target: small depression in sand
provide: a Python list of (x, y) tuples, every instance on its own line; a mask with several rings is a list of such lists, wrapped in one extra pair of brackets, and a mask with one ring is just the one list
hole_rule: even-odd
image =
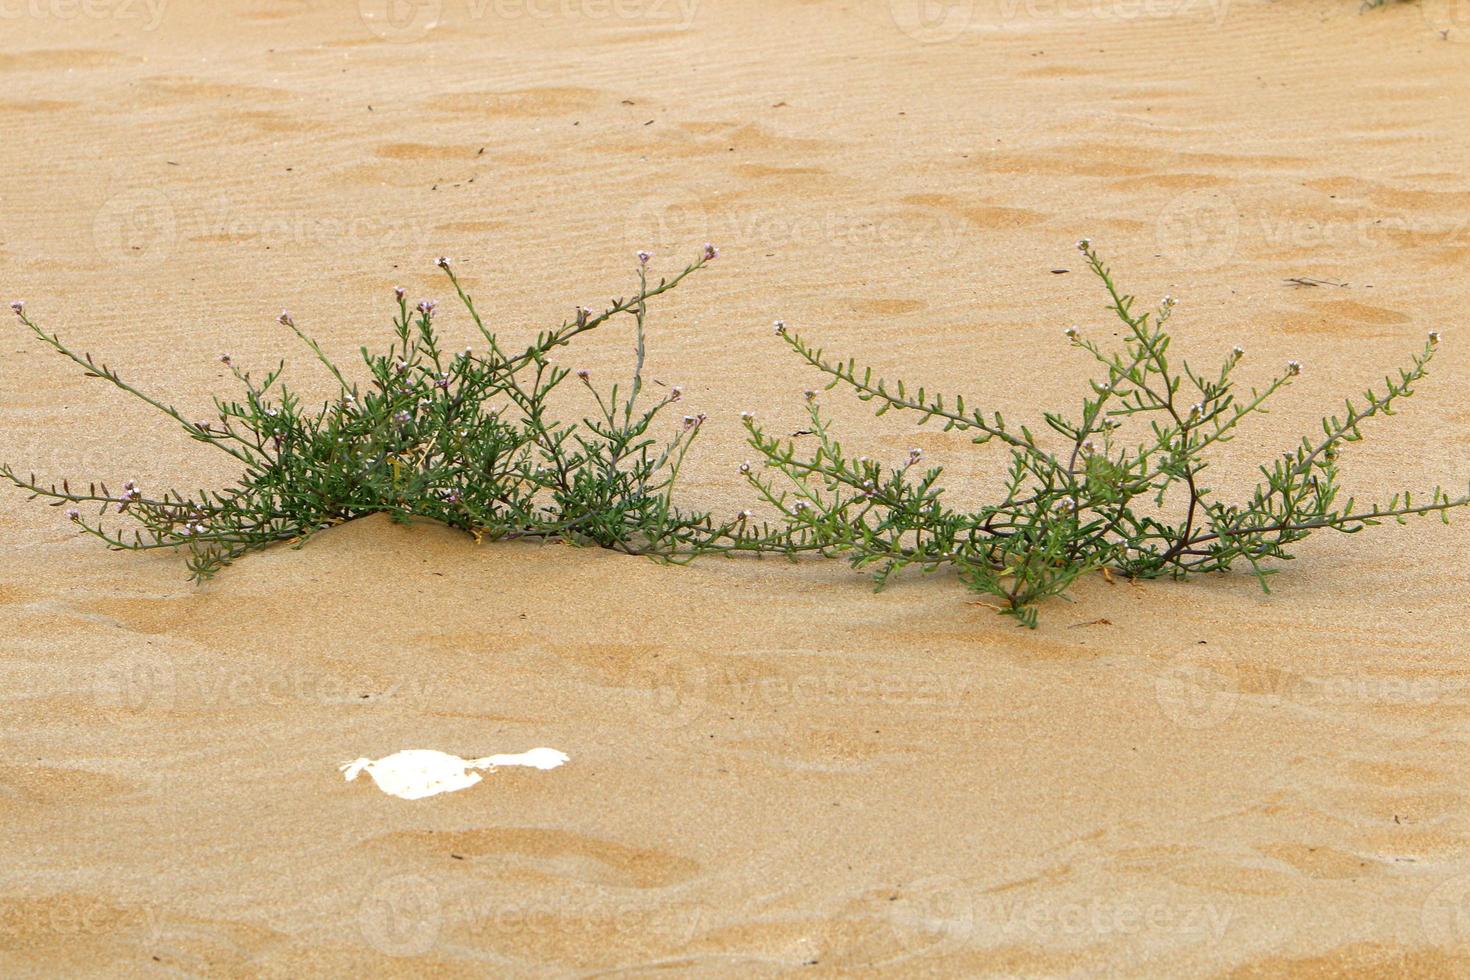
[(479, 771), (504, 766), (521, 766), (547, 770), (556, 768), (569, 761), (568, 755), (556, 749), (540, 747), (519, 754), (504, 754), (468, 760), (441, 751), (420, 749), (403, 750), (378, 760), (362, 758), (340, 765), (347, 781), (353, 781), (361, 772), (367, 772), (379, 789), (389, 795), (411, 800), (467, 789), (483, 779)]

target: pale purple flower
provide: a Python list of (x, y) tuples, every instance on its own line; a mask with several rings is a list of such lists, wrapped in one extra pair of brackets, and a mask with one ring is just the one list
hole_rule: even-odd
[(576, 377), (584, 382), (590, 382), (590, 372), (584, 368), (580, 370), (576, 371)]
[(641, 250), (636, 253), (636, 255), (640, 264), (646, 266), (652, 257), (652, 253), (645, 250)]
[(710, 243), (706, 243), (704, 247), (704, 260), (715, 260), (719, 255), (719, 249), (714, 245)]
[(393, 291), (396, 300), (402, 302), (406, 295), (406, 289), (401, 286), (396, 286)]
[(65, 511), (66, 518), (74, 522), (79, 522), (81, 517), (79, 510), (75, 508), (70, 508)]
[(23, 315), (25, 306), (25, 302), (17, 300), (10, 303), (11, 310), (18, 316)]
[(434, 300), (423, 300), (417, 306), (418, 312), (427, 317), (432, 317), (438, 302)]
[(294, 320), (291, 313), (289, 311), (283, 310), (277, 320), (283, 325), (290, 326), (294, 326)]

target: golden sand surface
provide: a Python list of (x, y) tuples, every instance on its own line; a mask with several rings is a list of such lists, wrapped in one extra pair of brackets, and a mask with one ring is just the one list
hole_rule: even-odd
[[(881, 594), (841, 563), (707, 560), (685, 569), (565, 546), (480, 545), (447, 530), (368, 520), (243, 560), (204, 588), (190, 585), (176, 556), (110, 554), (13, 490), (0, 499), (0, 974), (8, 976), (1081, 976), (1442, 977), (1470, 975), (1470, 708), (1465, 526), (1426, 523), (1311, 539), (1264, 596), (1249, 574), (1135, 585), (1087, 579), (1027, 632), (979, 605), (952, 577), (902, 578)], [(257, 370), (285, 356), (297, 386), (324, 393), (329, 380), (273, 318), (284, 306), (337, 357), (385, 338), (393, 285), (444, 299), (434, 257), (450, 254), (498, 328), (518, 339), (628, 289), (638, 247), (669, 272), (714, 240), (722, 258), (653, 308), (649, 371), (711, 417), (689, 465), (688, 500), (723, 510), (748, 506), (740, 409), (795, 429), (811, 377), (769, 333), (780, 316), (826, 346), (1020, 419), (1077, 404), (1086, 366), (1059, 333), (1071, 322), (1109, 335), (1102, 294), (1070, 246), (1088, 235), (1139, 297), (1178, 296), (1175, 347), (1209, 363), (1238, 342), (1262, 380), (1291, 356), (1306, 369), (1275, 410), (1217, 456), (1216, 487), (1245, 494), (1255, 469), (1442, 328), (1444, 348), (1412, 404), (1344, 456), (1347, 483), (1362, 494), (1470, 480), (1470, 342), (1459, 329), (1470, 298), (1470, 28), (1441, 0), (1361, 12), (1352, 0), (1017, 0), (929, 5), (903, 0), (440, 0), (420, 7), (319, 0), (0, 0), (0, 299), (24, 298), (37, 321), (187, 409), (228, 388), (220, 351)], [(0, 455), (43, 476), (197, 486), (234, 478), (210, 453), (101, 382), (87, 380), (12, 324), (0, 360)], [(340, 776), (340, 762), (422, 747), (473, 757), (545, 745), (572, 756), (558, 770), (502, 769), (467, 790), (409, 803)], [(1002, 457), (895, 417), (878, 418), (827, 394), (851, 449), (896, 456), (917, 445), (978, 493)], [(625, 326), (561, 355), (606, 377), (628, 358)], [(444, 329), (468, 338), (468, 322), (444, 303)]]

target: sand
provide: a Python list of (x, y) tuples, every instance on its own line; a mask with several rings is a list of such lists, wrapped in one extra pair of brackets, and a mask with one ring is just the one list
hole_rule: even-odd
[[(845, 565), (712, 560), (684, 569), (569, 547), (476, 544), (442, 529), (365, 521), (245, 560), (200, 589), (172, 557), (110, 554), (74, 536), (57, 511), (0, 496), (0, 975), (432, 975), (1449, 976), (1470, 974), (1470, 842), (1466, 526), (1427, 523), (1310, 540), (1265, 597), (1248, 575), (1134, 585), (1087, 579), (1027, 632), (978, 605), (953, 578), (903, 579), (878, 595)], [(769, 334), (778, 315), (827, 345), (1019, 418), (1074, 404), (1085, 367), (1059, 334), (1074, 321), (1106, 335), (1101, 296), (1070, 246), (1087, 234), (1140, 297), (1178, 296), (1176, 347), (1208, 363), (1238, 342), (1258, 380), (1292, 356), (1307, 368), (1276, 410), (1218, 457), (1216, 486), (1243, 494), (1263, 461), (1442, 328), (1445, 349), (1412, 405), (1343, 460), (1349, 485), (1363, 493), (1470, 480), (1470, 342), (1458, 328), (1470, 301), (1470, 32), (1437, 0), (1360, 14), (1354, 2), (951, 3), (926, 21), (911, 2), (440, 2), (438, 17), (384, 19), (382, 3), (232, 2), (0, 2), (0, 299), (26, 298), (35, 317), (144, 385), (201, 412), (227, 379), (216, 354), (258, 369), (286, 356), (299, 387), (324, 393), (328, 380), (272, 318), (285, 306), (337, 356), (384, 336), (393, 284), (443, 298), (433, 257), (448, 254), (514, 339), (627, 290), (637, 247), (671, 271), (712, 239), (722, 258), (654, 309), (649, 369), (711, 417), (690, 466), (689, 500), (725, 510), (746, 506), (740, 409), (795, 428), (811, 378)], [(191, 486), (232, 479), (221, 461), (9, 327), (0, 370), (0, 455), (44, 474)], [(470, 758), (555, 745), (573, 760), (557, 770), (501, 769), (467, 790), (406, 802), (339, 774), (342, 762), (420, 747)], [(894, 418), (875, 420), (829, 395), (854, 449), (898, 455), (913, 444), (952, 467), (959, 494), (992, 480), (998, 456)], [(604, 377), (626, 361), (627, 332), (601, 334), (566, 359)]]

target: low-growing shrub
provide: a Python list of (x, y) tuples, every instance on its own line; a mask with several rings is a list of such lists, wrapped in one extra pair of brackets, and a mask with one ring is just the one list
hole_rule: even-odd
[[(449, 354), (440, 348), (433, 300), (412, 304), (402, 288), (396, 290), (395, 340), (385, 353), (362, 352), (366, 381), (351, 380), (285, 312), (278, 319), (313, 351), (339, 385), (335, 399), (311, 409), (281, 381), (284, 362), (259, 380), (222, 355), (244, 392), (235, 399), (215, 398), (213, 419), (197, 420), (126, 382), (113, 369), (73, 350), (34, 322), (21, 302), (11, 306), (21, 322), (54, 350), (172, 419), (193, 438), (233, 457), (244, 470), (238, 484), (222, 490), (147, 490), (131, 480), (118, 487), (43, 483), (3, 464), (0, 476), (61, 508), (80, 529), (119, 550), (185, 549), (193, 578), (203, 580), (240, 555), (279, 542), (301, 542), (323, 529), (380, 512), (399, 520), (424, 517), (468, 532), (478, 539), (555, 539), (676, 561), (704, 553), (764, 549), (765, 531), (747, 526), (747, 513), (726, 522), (675, 507), (673, 495), (680, 467), (705, 418), (686, 415), (665, 438), (652, 435), (659, 415), (682, 399), (679, 387), (651, 389), (643, 374), (647, 304), (717, 257), (709, 245), (698, 259), (675, 276), (649, 283), (646, 252), (639, 255), (638, 291), (597, 313), (580, 307), (573, 319), (539, 335), (524, 350), (508, 351), (480, 315), (446, 258), (438, 262), (485, 344)], [(548, 354), (616, 318), (632, 320), (636, 354), (630, 378), (602, 391), (584, 370), (574, 375), (596, 397), (598, 415), (578, 422), (565, 422), (554, 412), (549, 398), (573, 373), (550, 362)], [(131, 528), (113, 527), (119, 516), (131, 518)]]
[(1003, 443), (1010, 454), (1005, 495), (996, 503), (971, 511), (945, 506), (942, 468), (924, 468), (918, 448), (895, 466), (848, 453), (832, 433), (814, 392), (808, 392), (811, 446), (768, 435), (752, 417), (746, 417), (751, 443), (764, 457), (764, 466), (744, 468), (758, 493), (785, 515), (795, 536), (827, 553), (845, 555), (856, 568), (873, 567), (880, 587), (898, 569), (953, 567), (970, 587), (992, 598), (1000, 611), (1034, 627), (1037, 602), (1063, 593), (1081, 575), (1102, 569), (1138, 579), (1228, 570), (1238, 563), (1248, 564), (1266, 588), (1270, 559), (1290, 559), (1289, 548), (1319, 528), (1349, 532), (1415, 514), (1441, 514), (1470, 503), (1470, 496), (1450, 497), (1437, 488), (1425, 497), (1403, 492), (1378, 503), (1339, 502), (1338, 459), (1341, 448), (1362, 438), (1361, 423), (1392, 411), (1424, 376), (1440, 337), (1434, 332), (1408, 368), (1322, 423), (1322, 433), (1261, 467), (1262, 480), (1247, 500), (1218, 500), (1203, 479), (1207, 451), (1231, 438), (1239, 422), (1258, 412), (1302, 371), (1293, 361), (1261, 387), (1242, 393), (1233, 377), (1245, 353), (1236, 347), (1213, 374), (1197, 373), (1184, 360), (1172, 361), (1166, 325), (1175, 302), (1167, 296), (1156, 310), (1139, 312), (1134, 297), (1122, 294), (1087, 240), (1078, 249), (1107, 291), (1109, 308), (1124, 327), (1122, 350), (1107, 352), (1075, 327), (1065, 331), (1072, 346), (1092, 356), (1102, 369), (1076, 415), (1044, 414), (1045, 425), (1061, 437), (1060, 449), (1046, 448), (1029, 429), (966, 402), (878, 378), (852, 361), (833, 361), (779, 321), (774, 329), (797, 355), (830, 378), (827, 388), (842, 387), (877, 406), (877, 414), (901, 410), (971, 436), (975, 444)]
[[(942, 467), (924, 467), (918, 448), (893, 465), (848, 453), (832, 433), (814, 390), (807, 392), (810, 427), (800, 437), (773, 437), (748, 413), (743, 420), (762, 463), (740, 469), (781, 520), (760, 524), (748, 509), (726, 520), (675, 505), (676, 478), (705, 417), (689, 414), (664, 437), (653, 435), (658, 416), (682, 398), (677, 386), (651, 394), (643, 373), (647, 301), (674, 288), (717, 256), (712, 245), (677, 275), (650, 284), (647, 253), (639, 253), (638, 291), (595, 314), (586, 309), (512, 354), (486, 325), (446, 258), (438, 262), (484, 341), (483, 349), (446, 353), (439, 348), (434, 301), (413, 304), (398, 288), (393, 343), (385, 353), (361, 352), (367, 380), (351, 380), (285, 312), (278, 319), (309, 347), (338, 383), (337, 397), (311, 410), (280, 381), (285, 362), (259, 380), (221, 356), (245, 391), (235, 400), (215, 399), (212, 419), (194, 421), (38, 327), (21, 303), (11, 304), (21, 323), (55, 351), (169, 417), (194, 439), (232, 456), (244, 470), (237, 484), (222, 490), (147, 492), (136, 484), (48, 484), (0, 464), (0, 476), (66, 512), (81, 530), (121, 550), (184, 549), (193, 578), (201, 581), (244, 553), (280, 542), (303, 542), (317, 531), (373, 514), (434, 520), (484, 539), (553, 539), (681, 563), (703, 554), (821, 553), (873, 570), (879, 588), (898, 570), (952, 568), (1003, 613), (1035, 627), (1037, 606), (1091, 571), (1143, 578), (1226, 571), (1244, 562), (1267, 589), (1268, 565), (1317, 529), (1356, 532), (1387, 520), (1447, 512), (1470, 503), (1470, 496), (1396, 494), (1376, 503), (1339, 502), (1338, 457), (1370, 418), (1389, 414), (1425, 375), (1440, 338), (1434, 332), (1408, 368), (1322, 422), (1322, 432), (1262, 466), (1259, 486), (1241, 502), (1219, 500), (1203, 478), (1207, 453), (1301, 373), (1296, 361), (1245, 395), (1234, 380), (1245, 353), (1237, 347), (1208, 375), (1169, 358), (1172, 299), (1141, 313), (1085, 239), (1078, 246), (1124, 328), (1122, 349), (1108, 352), (1074, 327), (1065, 336), (1102, 368), (1075, 417), (1047, 412), (1043, 421), (1061, 440), (1055, 449), (996, 413), (878, 378), (852, 361), (834, 362), (778, 321), (774, 329), (798, 356), (883, 414), (895, 409), (1009, 450), (1004, 494), (998, 502), (971, 511), (945, 504)], [(636, 355), (629, 379), (604, 391), (588, 375), (552, 364), (550, 353), (621, 316), (632, 320)], [(554, 410), (551, 394), (572, 375), (592, 393), (598, 412), (580, 421), (566, 421)], [(132, 529), (109, 525), (108, 518), (130, 517)]]

